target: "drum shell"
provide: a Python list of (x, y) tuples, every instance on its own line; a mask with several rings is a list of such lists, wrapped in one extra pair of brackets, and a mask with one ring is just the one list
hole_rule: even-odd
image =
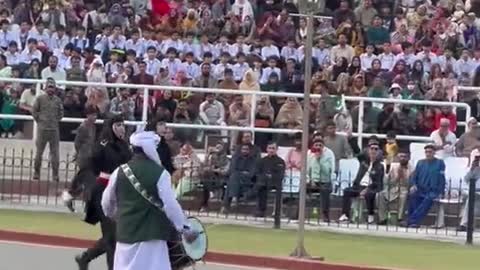
[(179, 235), (178, 240), (172, 241), (168, 241), (167, 244), (169, 251), (169, 256), (172, 269), (173, 270), (180, 270), (189, 267), (196, 263), (187, 255), (187, 254), (183, 246), (181, 239)]

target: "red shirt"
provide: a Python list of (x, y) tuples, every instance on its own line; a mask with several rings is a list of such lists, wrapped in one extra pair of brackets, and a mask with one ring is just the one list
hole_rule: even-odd
[(454, 113), (450, 113), (446, 115), (442, 113), (439, 113), (435, 115), (435, 129), (439, 129), (440, 127), (440, 120), (443, 118), (445, 118), (449, 120), (450, 122), (450, 126), (449, 130), (453, 132), (455, 132), (457, 127), (457, 119), (455, 114)]

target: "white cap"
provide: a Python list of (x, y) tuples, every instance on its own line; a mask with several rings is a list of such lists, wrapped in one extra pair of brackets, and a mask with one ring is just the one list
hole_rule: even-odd
[(161, 138), (153, 131), (139, 131), (131, 135), (129, 140), (132, 145), (136, 147), (140, 147), (148, 158), (155, 162), (159, 165), (162, 165), (157, 151), (157, 146), (160, 142)]

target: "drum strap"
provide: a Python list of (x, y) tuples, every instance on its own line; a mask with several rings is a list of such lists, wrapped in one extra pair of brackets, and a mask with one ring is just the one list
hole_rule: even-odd
[(124, 164), (120, 166), (123, 172), (136, 191), (146, 200), (163, 212), (164, 211), (163, 207), (163, 203), (161, 201), (157, 200), (147, 192), (147, 191), (141, 184), (136, 177), (131, 169), (128, 165), (129, 164)]

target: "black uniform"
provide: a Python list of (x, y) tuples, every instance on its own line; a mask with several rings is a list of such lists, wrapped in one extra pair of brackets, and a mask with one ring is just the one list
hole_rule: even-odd
[[(108, 269), (112, 270), (113, 266), (114, 252), (116, 243), (115, 236), (115, 225), (114, 221), (104, 215), (101, 204), (102, 196), (107, 184), (97, 181), (93, 188), (89, 199), (87, 200), (85, 208), (85, 222), (94, 225), (100, 222), (101, 225), (102, 237), (95, 243), (94, 247), (90, 248), (85, 252), (77, 260), (84, 264), (89, 262), (105, 253), (106, 253)], [(130, 160), (132, 156), (129, 145), (126, 141), (116, 139), (112, 141), (101, 141), (96, 148), (92, 158), (92, 164), (95, 174), (99, 175), (101, 172), (111, 174), (116, 168)]]
[(159, 157), (164, 168), (171, 174), (175, 171), (172, 160), (172, 156), (169, 145), (166, 142), (165, 138), (161, 136), (161, 140), (157, 147), (157, 152), (159, 155)]
[(284, 179), (286, 165), (282, 158), (276, 155), (272, 156), (268, 156), (264, 157), (257, 163), (256, 174), (256, 180), (257, 198), (258, 202), (257, 207), (257, 216), (265, 216), (265, 212), (267, 207), (267, 203), (268, 191), (274, 189), (276, 190), (275, 201), (276, 206), (275, 210), (278, 211), (279, 216), (280, 214), (282, 189), (283, 177)]

